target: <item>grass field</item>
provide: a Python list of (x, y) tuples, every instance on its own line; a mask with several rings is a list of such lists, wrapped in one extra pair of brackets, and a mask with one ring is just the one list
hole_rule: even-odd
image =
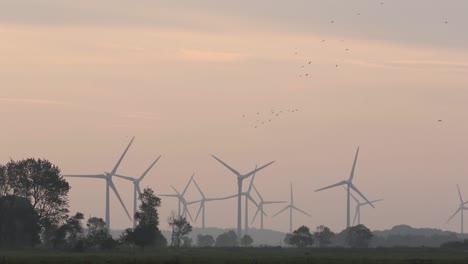
[(0, 264), (13, 263), (36, 263), (41, 264), (54, 263), (159, 263), (175, 264), (180, 263), (227, 263), (231, 264), (244, 263), (318, 263), (380, 263), (384, 264), (399, 263), (414, 264), (425, 263), (468, 263), (468, 252), (434, 249), (376, 249), (362, 250), (328, 249), (324, 250), (312, 249), (253, 248), (234, 248), (230, 249), (198, 248), (173, 249), (169, 248), (160, 250), (99, 252), (73, 253), (45, 251), (0, 251)]

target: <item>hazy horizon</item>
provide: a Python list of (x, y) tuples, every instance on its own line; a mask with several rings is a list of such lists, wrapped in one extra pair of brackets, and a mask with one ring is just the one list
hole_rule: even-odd
[[(274, 160), (274, 164), (259, 173), (254, 181), (266, 200), (289, 200), (289, 183), (293, 181), (296, 205), (310, 214), (312, 218), (295, 213), (294, 226), (305, 224), (312, 228), (323, 223), (336, 231), (345, 228), (345, 192), (339, 188), (317, 193), (313, 191), (348, 178), (356, 149), (361, 146), (354, 183), (370, 199), (385, 199), (374, 208), (361, 208), (362, 222), (371, 229), (386, 229), (399, 224), (459, 231), (459, 216), (446, 223), (460, 204), (455, 184), (460, 184), (461, 193), (468, 199), (468, 123), (463, 122), (468, 113), (468, 37), (466, 33), (468, 1), (436, 1), (307, 0), (283, 1), (167, 1), (97, 1), (5, 0), (0, 2), (0, 32), (6, 41), (0, 42), (0, 112), (3, 118), (3, 128), (0, 132), (0, 162), (29, 157), (46, 158), (60, 167), (63, 174), (94, 174), (111, 170), (132, 136), (137, 137), (118, 173), (137, 177), (161, 154), (161, 159), (140, 186), (153, 188), (157, 194), (172, 193), (171, 185), (182, 190), (193, 172), (208, 198), (236, 194), (236, 178), (209, 155), (214, 154), (242, 173)], [(95, 179), (67, 179), (72, 187), (69, 195), (71, 212), (79, 211), (92, 216), (104, 217), (105, 181)], [(236, 226), (237, 200), (207, 204), (206, 226), (228, 228)], [(121, 229), (133, 225), (111, 193), (112, 229)], [(131, 183), (115, 178), (115, 183), (131, 213), (134, 187)], [(162, 229), (167, 229), (167, 216), (178, 207), (175, 199), (163, 198), (160, 214)], [(265, 219), (265, 228), (285, 231), (289, 229), (288, 215)], [(188, 193), (188, 200), (200, 199), (193, 185)], [(271, 216), (285, 206), (266, 207), (266, 212)], [(284, 112), (271, 122), (267, 121), (272, 110)], [(255, 128), (257, 118), (267, 123)], [(192, 206), (191, 213), (196, 214), (199, 206)], [(300, 109), (291, 114), (287, 109)], [(251, 204), (251, 217), (256, 212)]]

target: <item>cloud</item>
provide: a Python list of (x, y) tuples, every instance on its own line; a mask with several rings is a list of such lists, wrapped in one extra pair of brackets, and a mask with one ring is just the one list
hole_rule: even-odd
[(178, 52), (177, 57), (179, 59), (191, 61), (214, 62), (230, 62), (239, 61), (247, 58), (246, 55), (240, 53), (228, 52), (206, 51), (190, 49), (183, 49)]
[(50, 100), (44, 99), (21, 98), (1, 98), (0, 96), (0, 102), (2, 102), (14, 104), (27, 104), (46, 105), (67, 105), (68, 103), (61, 101)]
[(459, 71), (468, 70), (468, 63), (452, 61), (442, 61), (420, 60), (384, 60), (380, 61), (352, 60), (344, 60), (343, 62), (354, 65), (358, 66), (374, 68), (398, 69), (415, 70), (434, 70), (455, 71)]
[(123, 112), (122, 117), (127, 118), (135, 119), (154, 120), (160, 120), (161, 118), (159, 114), (148, 112), (127, 112), (129, 113), (124, 113)]
[(426, 60), (394, 60), (396, 61), (391, 61), (390, 64), (395, 65), (400, 65), (412, 67), (436, 68), (442, 68), (447, 69), (445, 68), (462, 69), (468, 69), (468, 63), (463, 62), (451, 61)]

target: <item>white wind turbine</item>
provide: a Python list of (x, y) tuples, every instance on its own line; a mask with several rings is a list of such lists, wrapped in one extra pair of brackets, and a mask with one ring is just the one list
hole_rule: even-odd
[(237, 235), (239, 240), (241, 237), (241, 233), (242, 229), (241, 224), (241, 206), (242, 198), (241, 200), (242, 194), (242, 186), (243, 180), (249, 177), (255, 173), (261, 170), (274, 163), (274, 161), (271, 162), (256, 169), (255, 170), (243, 175), (239, 173), (239, 172), (235, 170), (218, 158), (213, 155), (211, 156), (215, 159), (237, 176), (238, 188), (238, 195), (237, 193), (238, 198), (238, 202), (237, 231)]
[(290, 204), (288, 205), (283, 209), (274, 215), (272, 216), (274, 217), (280, 214), (286, 210), (289, 209), (290, 219), (290, 225), (289, 232), (292, 233), (293, 217), (293, 210), (299, 211), (300, 212), (310, 217), (312, 216), (310, 215), (304, 211), (296, 207), (294, 204), (293, 189), (292, 183), (291, 181), (290, 187), (291, 197)]
[(456, 215), (458, 213), (460, 213), (461, 217), (461, 234), (465, 233), (464, 232), (464, 210), (468, 210), (468, 207), (465, 206), (468, 202), (464, 202), (458, 185), (457, 183), (457, 188), (460, 200), (460, 203), (458, 208), (455, 213), (451, 216), (447, 222), (447, 223), (451, 221)]
[(104, 172), (103, 174), (91, 175), (64, 175), (64, 177), (77, 178), (93, 178), (102, 179), (106, 180), (106, 206), (105, 219), (107, 227), (110, 231), (111, 226), (110, 215), (110, 189), (112, 189), (114, 193), (117, 197), (125, 212), (130, 220), (132, 220), (125, 205), (122, 200), (120, 195), (117, 190), (111, 178), (116, 175), (117, 170), (126, 154), (132, 144), (135, 138), (133, 137), (122, 155), (114, 167), (111, 172)]
[[(247, 191), (243, 192), (242, 195), (245, 196), (245, 227), (244, 233), (247, 234), (248, 234), (248, 228), (249, 230), (248, 222), (249, 224), (248, 211), (248, 202), (250, 201), (258, 208), (256, 209), (260, 209), (260, 207), (258, 203), (254, 200), (250, 193), (251, 193), (252, 188), (255, 177), (255, 172), (252, 177), (248, 188)], [(262, 214), (264, 214), (264, 212), (262, 209)], [(257, 169), (257, 168), (258, 167), (254, 168)]]
[(236, 197), (238, 195), (234, 195), (218, 198), (207, 198), (195, 180), (194, 178), (193, 180), (192, 180), (199, 192), (202, 197), (200, 200), (189, 202), (186, 204), (189, 205), (199, 203), (200, 203), (200, 205), (199, 209), (195, 218), (195, 222), (197, 221), (200, 214), (201, 212), (202, 216), (202, 229), (205, 229), (206, 225), (205, 224), (206, 217), (205, 210), (206, 202), (217, 201), (225, 200)]
[(253, 218), (251, 223), (253, 224), (259, 212), (261, 211), (263, 213), (260, 213), (260, 229), (263, 230), (264, 228), (264, 215), (266, 215), (264, 212), (264, 205), (286, 203), (286, 201), (265, 201), (256, 187), (253, 184), (253, 188), (257, 194), (260, 200), (259, 206)]
[(158, 161), (161, 157), (160, 155), (150, 166), (139, 178), (135, 178), (117, 174), (113, 176), (120, 178), (130, 181), (134, 184), (133, 201), (133, 228), (137, 227), (136, 226), (136, 220), (135, 216), (137, 209), (137, 205), (138, 195), (141, 195), (141, 192), (140, 183)]
[[(356, 206), (355, 213), (353, 220), (353, 227), (355, 224), (357, 219), (357, 224), (360, 225), (361, 223), (361, 207), (364, 206), (369, 205), (369, 202), (362, 202), (356, 197), (351, 193), (350, 196), (351, 194), (352, 199), (356, 202)], [(377, 199), (370, 202), (374, 204), (378, 202), (383, 201), (383, 199)], [(346, 190), (345, 191), (347, 190), (344, 186), (342, 187)]]
[[(171, 187), (175, 192), (175, 194), (164, 194), (159, 196), (166, 197), (173, 197), (178, 199), (178, 216), (187, 217), (187, 213), (190, 218), (193, 222), (193, 219), (188, 209), (188, 203), (184, 196), (185, 196), (186, 193), (190, 184), (193, 180), (194, 174), (193, 174), (190, 179), (188, 183), (182, 193), (179, 192), (175, 187), (171, 185)], [(181, 203), (183, 207), (181, 214)]]
[(347, 186), (347, 216), (346, 214), (347, 219), (347, 223), (346, 227), (349, 228), (350, 226), (350, 190), (352, 189), (357, 193), (374, 208), (375, 208), (371, 202), (362, 194), (352, 182), (352, 181), (354, 177), (355, 168), (359, 152), (359, 148), (358, 146), (355, 157), (350, 176), (348, 179), (326, 187), (316, 190), (315, 192), (321, 191), (327, 189), (333, 188), (338, 186), (345, 185)]

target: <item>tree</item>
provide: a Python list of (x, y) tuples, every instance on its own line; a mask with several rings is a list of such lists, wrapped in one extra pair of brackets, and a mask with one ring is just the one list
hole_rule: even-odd
[(215, 241), (213, 237), (214, 236), (208, 235), (203, 235), (199, 234), (197, 237), (197, 246), (200, 247), (212, 247), (214, 245)]
[(83, 226), (81, 222), (84, 218), (84, 215), (78, 211), (74, 216), (70, 217), (67, 216), (65, 223), (60, 226), (55, 226), (50, 237), (50, 241), (54, 249), (60, 246), (60, 248), (73, 249), (77, 249), (83, 242)]
[(291, 242), (292, 234), (288, 233), (287, 233), (284, 238), (283, 241), (286, 245), (291, 246), (292, 246)]
[(39, 225), (37, 216), (28, 199), (11, 195), (0, 197), (0, 247), (33, 247), (39, 240)]
[(347, 244), (351, 247), (358, 248), (366, 248), (368, 247), (373, 236), (372, 232), (365, 226), (361, 224), (356, 226), (348, 228), (346, 231), (346, 240)]
[(314, 241), (313, 236), (310, 232), (310, 229), (306, 226), (302, 226), (297, 229), (298, 230), (293, 231), (293, 232), (289, 240), (290, 245), (291, 245), (302, 248), (305, 247), (310, 246), (312, 245)]
[(246, 234), (241, 238), (241, 241), (240, 242), (243, 247), (247, 247), (251, 246), (254, 241), (250, 235)]
[(143, 192), (139, 196), (140, 203), (139, 210), (136, 212), (135, 217), (137, 221), (137, 225), (135, 228), (133, 236), (133, 240), (136, 245), (143, 248), (150, 245), (165, 246), (167, 242), (166, 241), (158, 227), (159, 225), (159, 216), (157, 208), (161, 206), (161, 199), (155, 195), (153, 190), (150, 188), (145, 188)]
[(235, 232), (231, 230), (230, 231), (220, 234), (216, 239), (215, 246), (216, 244), (216, 247), (239, 247), (238, 238)]
[(58, 225), (66, 219), (68, 211), (68, 194), (70, 187), (68, 183), (60, 174), (60, 169), (49, 161), (44, 159), (33, 159), (31, 158), (19, 161), (11, 161), (0, 168), (0, 196), (4, 196), (11, 195), (28, 199), (37, 215), (41, 227), (54, 225)]
[(87, 244), (91, 247), (102, 249), (110, 249), (114, 248), (117, 244), (110, 234), (108, 229), (107, 229), (105, 221), (102, 218), (92, 217), (87, 220), (88, 233), (86, 239)]
[(172, 229), (172, 237), (171, 246), (180, 247), (181, 245), (181, 239), (188, 235), (192, 230), (192, 227), (185, 217), (172, 215), (173, 216), (169, 217), (169, 221), (168, 222)]
[(319, 247), (324, 247), (328, 246), (331, 242), (331, 240), (335, 234), (327, 227), (323, 225), (321, 225), (317, 227), (315, 232), (314, 235), (319, 245)]
[(191, 237), (186, 236), (182, 238), (182, 246), (185, 247), (191, 247), (193, 242), (193, 239), (189, 238)]

